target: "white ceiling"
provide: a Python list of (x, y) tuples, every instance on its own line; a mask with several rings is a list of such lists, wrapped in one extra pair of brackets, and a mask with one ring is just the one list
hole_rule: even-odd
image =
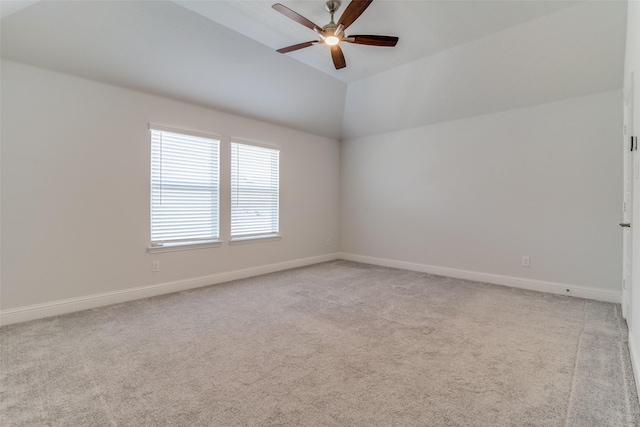
[(4, 18), (17, 12), (41, 0), (0, 0), (0, 18)]
[(42, 0), (1, 20), (1, 55), (6, 59), (179, 100), (334, 138), (340, 137), (346, 90), (346, 84), (323, 73), (282, 55), (240, 34), (169, 1), (52, 1)]
[[(345, 82), (351, 82), (502, 30), (574, 5), (575, 1), (525, 1), (521, 0), (503, 1), (427, 1), (375, 0), (347, 30), (347, 34), (375, 34), (396, 36), (401, 39), (395, 48), (387, 48), (348, 44), (342, 44), (347, 63), (347, 68), (335, 71), (327, 45), (316, 45), (287, 55)], [(327, 24), (330, 18), (322, 0), (312, 1), (265, 0), (257, 1), (209, 1), (175, 0), (179, 4), (191, 10), (274, 49), (316, 39), (315, 33), (272, 9), (274, 3), (279, 2), (320, 26)], [(336, 14), (336, 21), (350, 2), (345, 0)]]
[(342, 138), (350, 138), (383, 133), (552, 102), (604, 92), (622, 89), (626, 31), (626, 2), (594, 1), (582, 3), (552, 14), (394, 68), (349, 84), (343, 120)]
[[(369, 121), (385, 113), (358, 114), (363, 107), (402, 112), (402, 126), (413, 126), (525, 105), (621, 87), (626, 15), (625, 2), (594, 2), (554, 0), (533, 1), (375, 0), (346, 33), (351, 34), (397, 35), (401, 39), (395, 49), (346, 44), (344, 50), (348, 68), (335, 71), (327, 48), (320, 44), (282, 56), (274, 49), (314, 39), (316, 34), (270, 8), (278, 1), (319, 25), (327, 24), (329, 16), (322, 0), (305, 1), (268, 0), (199, 1), (79, 0), (64, 1), (0, 0), (1, 53), (3, 58), (222, 110), (334, 138), (391, 130), (394, 125), (377, 126)], [(528, 73), (531, 66), (536, 67), (543, 78), (528, 86), (521, 85), (515, 98), (499, 82)], [(478, 66), (493, 79), (480, 78), (474, 89), (474, 74), (467, 75), (463, 86), (450, 76), (461, 76), (459, 55), (466, 57), (466, 66)], [(439, 81), (420, 82), (422, 75), (432, 73), (431, 64), (438, 64)], [(507, 51), (514, 61), (494, 57), (492, 62), (481, 63), (494, 52)], [(414, 97), (410, 121), (406, 119), (404, 100)], [(439, 108), (437, 100), (448, 100), (447, 109)], [(552, 60), (539, 61), (552, 49)], [(409, 76), (413, 81), (397, 81), (399, 76)], [(576, 49), (580, 53), (578, 66), (573, 56)], [(397, 98), (399, 84), (405, 96)], [(346, 0), (337, 15), (345, 11)], [(374, 92), (381, 95), (370, 101)], [(466, 102), (470, 96), (478, 102)], [(474, 52), (484, 52), (482, 59)]]

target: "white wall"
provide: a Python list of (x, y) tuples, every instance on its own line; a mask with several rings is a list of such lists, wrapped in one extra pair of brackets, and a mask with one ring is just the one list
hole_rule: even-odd
[[(629, 345), (636, 378), (636, 384), (640, 394), (640, 227), (640, 180), (636, 178), (634, 182), (634, 202), (632, 224), (633, 246), (633, 273), (631, 292), (631, 320), (628, 324), (630, 330)], [(634, 135), (640, 136), (640, 31), (638, 24), (640, 20), (640, 1), (628, 1), (628, 9), (627, 39), (624, 78), (624, 87), (623, 94), (627, 94), (631, 85), (631, 76), (634, 72)], [(640, 156), (636, 151), (634, 163)]]
[[(620, 222), (622, 163), (619, 144), (622, 121), (621, 91), (611, 91), (594, 95), (471, 118), (343, 141), (341, 148), (341, 251), (361, 261), (373, 256), (375, 262), (401, 261), (389, 264), (452, 274), (467, 272), (484, 273), (465, 277), (493, 280), (490, 275), (524, 278), (523, 287), (548, 282), (556, 284), (556, 291), (566, 291), (560, 285), (571, 285), (572, 291), (587, 288), (595, 291), (581, 295), (617, 301), (620, 297), (621, 279), (621, 243)], [(531, 268), (521, 267), (522, 255), (530, 256)], [(537, 286), (542, 290), (555, 291), (553, 287)], [(519, 284), (512, 281), (501, 284)]]
[[(244, 269), (310, 258), (317, 260), (336, 252), (338, 243), (339, 149), (338, 141), (166, 99), (4, 60), (1, 71), (2, 143), (2, 249), (2, 309), (5, 313), (36, 305), (164, 283), (170, 283)], [(281, 145), (281, 241), (269, 242), (148, 255), (149, 233), (150, 137), (147, 125), (151, 123), (220, 135), (225, 142), (231, 137)], [(222, 237), (228, 234), (228, 190), (221, 200)], [(151, 273), (151, 259), (161, 260), (161, 272)], [(222, 169), (223, 189), (228, 179), (228, 166)], [(327, 238), (332, 239), (329, 246), (324, 245)]]

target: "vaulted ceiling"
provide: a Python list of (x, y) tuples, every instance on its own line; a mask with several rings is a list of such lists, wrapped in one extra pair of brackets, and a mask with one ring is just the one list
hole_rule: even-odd
[[(1, 53), (3, 58), (201, 105), (338, 139), (384, 132), (621, 88), (624, 59), (626, 2), (546, 1), (427, 1), (375, 0), (347, 33), (396, 35), (401, 39), (395, 48), (344, 45), (347, 68), (335, 71), (327, 46), (317, 45), (284, 55), (274, 49), (316, 38), (313, 32), (270, 8), (275, 1), (132, 1), (12, 1), (2, 0)], [(330, 20), (322, 1), (279, 1), (321, 26)], [(345, 10), (346, 0), (337, 14)]]

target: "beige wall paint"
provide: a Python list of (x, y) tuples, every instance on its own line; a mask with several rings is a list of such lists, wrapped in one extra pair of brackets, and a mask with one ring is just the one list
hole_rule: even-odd
[[(1, 306), (3, 310), (221, 273), (332, 253), (338, 250), (339, 152), (338, 141), (212, 110), (3, 60), (1, 74), (2, 142), (2, 239)], [(223, 144), (232, 137), (275, 144), (281, 146), (281, 241), (270, 242), (185, 251), (149, 255), (146, 251), (149, 241), (150, 122), (222, 136)], [(228, 232), (228, 192), (223, 191), (221, 203), (222, 237)], [(151, 259), (161, 260), (161, 272), (151, 273)], [(223, 190), (227, 182), (223, 157)]]
[[(341, 146), (341, 250), (345, 253), (404, 262), (574, 285), (607, 291), (621, 292), (621, 237), (619, 226), (621, 200), (622, 164), (619, 141), (622, 122), (621, 91), (612, 91), (563, 101), (344, 141)], [(530, 256), (531, 267), (521, 267), (521, 256)]]

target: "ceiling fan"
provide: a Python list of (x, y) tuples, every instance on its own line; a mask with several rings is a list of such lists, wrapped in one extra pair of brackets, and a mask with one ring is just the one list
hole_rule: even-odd
[(332, 59), (336, 69), (340, 69), (346, 67), (346, 62), (340, 44), (342, 42), (375, 46), (392, 47), (396, 45), (399, 37), (375, 35), (354, 35), (346, 36), (344, 32), (366, 9), (370, 5), (373, 0), (352, 0), (347, 7), (337, 23), (334, 20), (334, 15), (341, 5), (341, 1), (337, 0), (330, 0), (326, 2), (325, 8), (331, 14), (331, 19), (330, 23), (322, 27), (320, 27), (294, 11), (279, 3), (272, 6), (275, 10), (283, 14), (289, 18), (314, 31), (318, 34), (320, 40), (314, 40), (301, 43), (276, 50), (281, 53), (286, 53), (305, 48), (317, 43), (324, 43), (330, 47)]

